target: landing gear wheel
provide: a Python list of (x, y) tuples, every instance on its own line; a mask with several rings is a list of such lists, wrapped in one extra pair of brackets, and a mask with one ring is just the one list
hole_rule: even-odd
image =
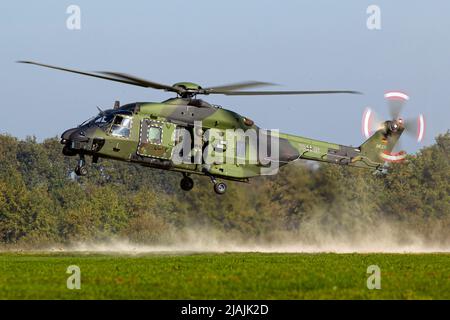
[(217, 194), (221, 195), (225, 193), (227, 189), (227, 185), (225, 183), (221, 182), (218, 182), (214, 184), (214, 190)]
[(88, 171), (85, 164), (86, 164), (84, 156), (84, 154), (80, 154), (80, 158), (78, 161), (77, 165), (75, 169), (75, 173), (79, 176), (83, 176), (87, 175)]
[(189, 177), (186, 176), (181, 179), (180, 184), (181, 189), (185, 191), (190, 191), (194, 187), (194, 183), (192, 179)]
[(77, 166), (75, 169), (75, 173), (79, 176), (86, 176), (88, 172), (87, 168), (84, 166)]

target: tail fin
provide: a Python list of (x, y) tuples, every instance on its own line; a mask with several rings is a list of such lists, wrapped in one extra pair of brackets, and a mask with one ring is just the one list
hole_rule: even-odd
[(371, 167), (380, 167), (386, 162), (399, 162), (404, 160), (406, 156), (406, 152), (394, 153), (392, 151), (404, 130), (402, 122), (398, 120), (394, 121), (388, 121), (384, 122), (384, 126), (376, 132), (360, 146), (361, 156), (362, 159), (365, 164)]

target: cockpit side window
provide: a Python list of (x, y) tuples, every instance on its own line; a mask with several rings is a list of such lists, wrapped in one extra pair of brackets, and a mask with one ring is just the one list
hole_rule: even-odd
[(129, 137), (132, 123), (132, 118), (122, 115), (116, 115), (113, 121), (111, 128), (111, 135), (125, 138)]

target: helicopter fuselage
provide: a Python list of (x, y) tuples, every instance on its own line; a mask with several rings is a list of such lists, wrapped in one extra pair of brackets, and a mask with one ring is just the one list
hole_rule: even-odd
[[(64, 144), (63, 153), (69, 156), (80, 155), (80, 166), (84, 166), (86, 155), (92, 156), (94, 163), (100, 158), (106, 158), (135, 163), (148, 167), (181, 172), (186, 178), (191, 174), (207, 175), (216, 183), (216, 178), (245, 182), (252, 177), (277, 173), (278, 168), (294, 160), (305, 159), (378, 169), (384, 161), (375, 161), (359, 148), (345, 146), (277, 132), (260, 129), (253, 121), (237, 113), (208, 103), (203, 100), (176, 98), (159, 103), (147, 102), (129, 104), (100, 112), (98, 116), (64, 132), (61, 137), (61, 143)], [(241, 134), (240, 138), (234, 135), (230, 141), (230, 136), (237, 132)], [(376, 148), (382, 149), (388, 147), (380, 144)], [(378, 140), (382, 141), (382, 131)]]

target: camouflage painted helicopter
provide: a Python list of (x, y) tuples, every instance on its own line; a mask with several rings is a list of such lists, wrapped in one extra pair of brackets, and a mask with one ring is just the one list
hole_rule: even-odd
[[(114, 72), (85, 72), (28, 61), (18, 61), (25, 63), (123, 83), (142, 87), (162, 90), (175, 93), (176, 97), (160, 102), (138, 102), (122, 105), (117, 100), (112, 109), (99, 111), (98, 115), (85, 121), (77, 127), (67, 130), (62, 134), (63, 154), (67, 156), (80, 156), (74, 173), (81, 176), (87, 175), (86, 156), (91, 156), (94, 164), (100, 157), (135, 163), (148, 167), (181, 172), (183, 177), (179, 186), (186, 191), (192, 190), (194, 184), (190, 174), (208, 175), (213, 183), (215, 192), (219, 194), (225, 193), (227, 185), (217, 179), (248, 182), (251, 177), (277, 172), (273, 169), (299, 159), (305, 159), (378, 170), (382, 168), (387, 161), (402, 161), (405, 157), (405, 153), (391, 153), (394, 147), (405, 128), (405, 124), (397, 113), (393, 113), (393, 119), (377, 124), (377, 130), (359, 147), (346, 146), (273, 131), (262, 130), (250, 119), (239, 114), (197, 98), (197, 95), (221, 94), (226, 95), (286, 95), (359, 93), (355, 91), (340, 90), (320, 91), (241, 91), (245, 89), (271, 84), (262, 82), (245, 82), (221, 86), (203, 88), (197, 84), (189, 82), (180, 82), (173, 85), (165, 85), (126, 74)], [(244, 140), (232, 140), (228, 139), (230, 129), (244, 132)], [(391, 94), (391, 99), (402, 102), (408, 97), (398, 92)], [(219, 161), (220, 157), (231, 150), (231, 161)], [(364, 121), (366, 133), (370, 131), (370, 115)], [(256, 131), (256, 140), (245, 134), (250, 130)], [(258, 153), (257, 161), (249, 162), (251, 153)], [(208, 162), (204, 154), (215, 155), (214, 160)], [(263, 156), (265, 161), (261, 161), (261, 150), (264, 146), (268, 149)], [(182, 161), (174, 161), (181, 157)]]

